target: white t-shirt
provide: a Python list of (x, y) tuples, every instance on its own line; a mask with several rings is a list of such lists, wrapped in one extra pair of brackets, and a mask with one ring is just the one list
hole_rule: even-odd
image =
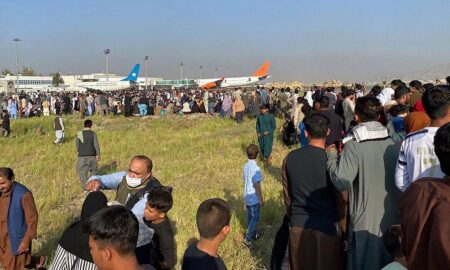
[(401, 191), (405, 191), (412, 182), (424, 177), (430, 177), (443, 178), (444, 175), (440, 167), (439, 161), (434, 151), (434, 137), (439, 127), (428, 127), (408, 135), (402, 143), (395, 173), (395, 179), (396, 185)]

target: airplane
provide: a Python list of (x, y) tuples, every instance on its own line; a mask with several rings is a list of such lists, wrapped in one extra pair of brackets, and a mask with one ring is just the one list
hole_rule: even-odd
[(271, 77), (272, 76), (268, 76), (268, 72), (270, 65), (270, 61), (265, 61), (259, 69), (250, 76), (246, 77), (231, 77), (225, 78), (225, 77), (209, 79), (201, 79), (195, 80), (198, 86), (204, 89), (210, 89), (222, 87), (236, 87), (254, 84), (261, 82), (261, 81)]
[(128, 76), (119, 81), (117, 80), (101, 80), (95, 79), (78, 83), (76, 83), (73, 87), (69, 87), (68, 91), (72, 90), (76, 90), (81, 91), (79, 90), (87, 91), (85, 90), (110, 91), (117, 91), (129, 89), (135, 86), (139, 75), (140, 64), (136, 64), (131, 71)]

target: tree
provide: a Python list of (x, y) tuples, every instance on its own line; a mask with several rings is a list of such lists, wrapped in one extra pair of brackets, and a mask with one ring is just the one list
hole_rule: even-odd
[(34, 70), (30, 67), (23, 66), (25, 67), (22, 68), (21, 75), (24, 76), (36, 76), (36, 74)]
[(57, 87), (62, 84), (64, 84), (64, 81), (59, 72), (52, 74), (52, 85), (56, 87)]
[(13, 73), (7, 68), (6, 68), (1, 71), (1, 75), (5, 75), (5, 76), (9, 74), (9, 75), (13, 75)]

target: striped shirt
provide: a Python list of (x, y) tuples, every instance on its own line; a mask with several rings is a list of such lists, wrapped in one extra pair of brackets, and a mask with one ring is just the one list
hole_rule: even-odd
[(79, 258), (73, 254), (67, 251), (59, 245), (58, 244), (54, 259), (49, 269), (50, 270), (96, 270), (98, 269), (96, 265), (94, 263), (83, 260)]

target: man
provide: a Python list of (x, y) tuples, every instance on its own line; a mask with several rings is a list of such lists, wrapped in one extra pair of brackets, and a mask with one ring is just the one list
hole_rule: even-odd
[(422, 84), (421, 82), (417, 80), (414, 80), (409, 83), (410, 95), (410, 103), (409, 105), (411, 113), (413, 110), (414, 112), (414, 108), (417, 102), (421, 100), (422, 94)]
[(382, 108), (378, 99), (371, 96), (366, 96), (356, 100), (355, 113), (355, 119), (357, 124), (351, 131), (348, 137), (344, 138), (344, 149), (339, 160), (334, 144), (328, 147), (328, 169), (333, 183), (338, 191), (349, 191), (349, 217), (348, 248), (347, 269), (368, 270), (380, 269), (392, 261), (392, 257), (385, 248), (381, 238), (382, 232), (386, 231), (389, 226), (398, 222), (397, 210), (400, 193), (394, 186), (395, 161), (398, 156), (398, 148), (394, 141), (389, 137), (388, 130), (378, 121)]
[[(327, 135), (330, 131), (328, 127), (330, 122), (323, 114), (314, 114), (304, 119), (306, 137), (308, 138), (308, 145), (300, 149), (296, 149), (288, 154), (283, 163), (282, 179), (285, 205), (290, 222), (289, 237), (289, 257), (291, 269), (340, 269), (341, 242), (335, 224), (338, 220), (337, 193), (327, 174), (327, 156), (325, 150), (325, 143)], [(321, 99), (328, 98), (322, 95)]]
[(448, 224), (448, 216), (450, 212), (450, 125), (449, 122), (438, 129), (434, 138), (434, 150), (439, 161), (441, 169), (445, 175), (443, 178), (436, 178), (428, 177), (422, 178), (412, 183), (402, 197), (400, 209), (402, 214), (401, 222), (403, 234), (401, 244), (406, 256), (407, 264), (407, 268), (412, 270), (421, 269), (447, 269), (450, 265), (450, 227)]
[(328, 135), (326, 137), (326, 147), (327, 147), (332, 144), (336, 144), (336, 147), (338, 147), (343, 134), (342, 125), (342, 120), (335, 112), (330, 109), (330, 100), (328, 96), (324, 95), (319, 99), (320, 109), (320, 113), (328, 118), (330, 122), (330, 131)]
[(342, 104), (343, 109), (343, 113), (345, 124), (345, 131), (348, 131), (351, 126), (351, 122), (354, 120), (355, 114), (355, 94), (354, 90), (350, 89), (348, 89), (346, 95), (346, 96)]
[(356, 99), (361, 97), (364, 96), (364, 86), (360, 84), (356, 83), (358, 84), (355, 84), (355, 89), (356, 89), (355, 93), (355, 97)]
[(94, 109), (94, 99), (92, 95), (93, 94), (88, 94), (86, 98), (87, 103), (88, 115), (91, 116), (92, 116)]
[(86, 225), (89, 236), (89, 245), (91, 254), (94, 262), (100, 270), (144, 270), (145, 268), (139, 265), (138, 261), (135, 254), (135, 249), (138, 236), (139, 226), (136, 217), (128, 210), (122, 206), (117, 205), (104, 208), (98, 211), (90, 217)]
[(10, 132), (10, 116), (8, 111), (3, 109), (2, 120), (0, 131), (0, 137), (5, 137), (9, 136)]
[(99, 100), (100, 110), (104, 117), (105, 116), (108, 114), (108, 100), (105, 95), (106, 94), (102, 93), (99, 98)]
[(36, 268), (45, 265), (46, 257), (33, 257), (31, 254), (31, 244), (37, 234), (38, 214), (33, 196), (29, 190), (23, 185), (15, 181), (14, 171), (10, 168), (2, 167), (0, 171), (0, 263), (6, 270), (21, 270), (25, 268)]
[(46, 99), (45, 98), (42, 104), (43, 112), (44, 116), (49, 116), (50, 114), (50, 104), (48, 100)]
[(77, 134), (76, 143), (76, 148), (78, 153), (77, 172), (80, 178), (80, 181), (83, 188), (85, 187), (88, 179), (88, 174), (93, 175), (97, 172), (98, 164), (101, 158), (100, 153), (100, 149), (96, 133), (91, 130), (92, 125), (92, 121), (88, 119), (84, 121), (84, 129)]
[(132, 158), (129, 166), (128, 171), (122, 171), (107, 175), (94, 175), (90, 177), (85, 188), (90, 191), (96, 191), (102, 189), (117, 190), (116, 194), (115, 201), (125, 206), (125, 207), (133, 212), (139, 221), (139, 238), (137, 244), (138, 248), (137, 252), (138, 258), (141, 263), (146, 262), (146, 253), (150, 248), (148, 244), (150, 243), (152, 237), (152, 233), (144, 223), (143, 219), (145, 207), (147, 202), (148, 194), (153, 188), (162, 186), (161, 184), (152, 174), (153, 163), (152, 163), (151, 159), (145, 156), (136, 156)]
[(64, 123), (62, 118), (60, 114), (58, 114), (55, 118), (53, 122), (53, 127), (55, 131), (55, 135), (56, 139), (54, 142), (56, 144), (62, 144), (62, 140), (64, 139)]
[(257, 116), (256, 126), (256, 130), (260, 149), (262, 155), (265, 160), (271, 160), (271, 156), (274, 137), (274, 132), (276, 128), (275, 118), (269, 111), (269, 105), (261, 105), (261, 114)]
[(434, 153), (433, 140), (437, 130), (441, 126), (450, 121), (450, 89), (442, 87), (435, 87), (423, 93), (422, 102), (426, 112), (431, 120), (430, 126), (408, 135), (402, 143), (396, 169), (395, 180), (396, 185), (401, 191), (405, 191), (411, 183), (420, 178), (427, 177), (433, 177), (442, 178), (444, 175), (440, 168), (439, 161)]
[(282, 88), (280, 93), (277, 98), (279, 103), (279, 107), (283, 118), (284, 119), (287, 114), (288, 106), (288, 98), (285, 92), (285, 90), (286, 89)]
[(325, 93), (324, 92), (324, 96), (326, 96), (330, 99), (329, 108), (330, 110), (334, 110), (336, 102), (337, 102), (337, 97), (335, 93), (334, 92), (334, 87), (328, 87)]

